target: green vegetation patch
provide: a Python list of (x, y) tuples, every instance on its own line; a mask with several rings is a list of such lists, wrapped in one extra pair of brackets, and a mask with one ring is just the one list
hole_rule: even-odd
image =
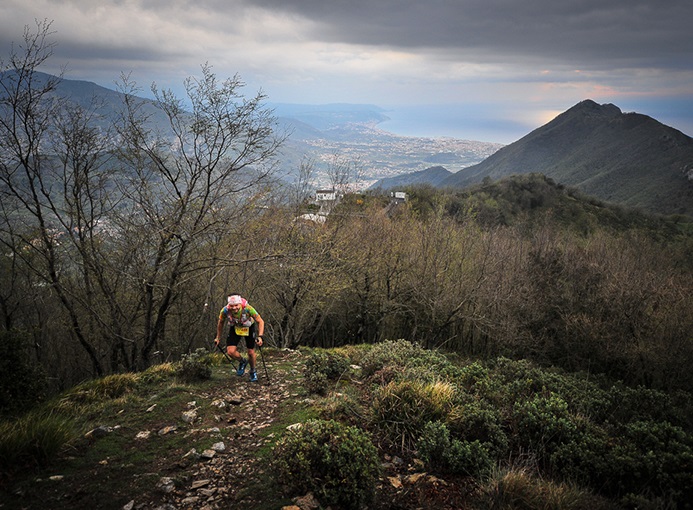
[(34, 467), (43, 466), (67, 445), (78, 437), (78, 428), (75, 420), (58, 414), (54, 412), (40, 411), (34, 411), (14, 420), (0, 422), (0, 472), (12, 471), (26, 467)]
[(380, 475), (380, 466), (377, 452), (368, 435), (362, 429), (344, 425), (335, 421), (311, 420), (288, 432), (277, 444), (275, 451), (276, 458), (273, 465), (277, 470), (280, 479), (290, 493), (296, 495), (304, 495), (311, 490), (323, 505), (338, 505), (342, 508), (362, 508), (373, 500), (375, 495), (375, 487)]
[[(584, 374), (542, 368), (526, 360), (497, 359), (488, 362), (470, 361), (463, 365), (440, 362), (437, 355), (405, 341), (376, 345), (365, 357), (364, 372), (375, 385), (371, 394), (369, 428), (405, 453), (417, 451), (431, 471), (471, 476), (483, 481), (495, 466), (503, 466), (511, 459), (532, 459), (532, 467), (537, 477), (547, 477), (555, 482), (556, 497), (575, 497), (560, 484), (564, 482), (580, 485), (614, 500), (657, 501), (676, 506), (692, 498), (693, 474), (691, 423), (687, 420), (689, 399), (677, 392), (677, 398), (654, 389), (628, 387)], [(425, 378), (416, 378), (416, 368), (433, 363), (437, 366), (438, 382), (432, 383)], [(373, 379), (373, 374), (392, 371), (397, 367), (395, 380)]]

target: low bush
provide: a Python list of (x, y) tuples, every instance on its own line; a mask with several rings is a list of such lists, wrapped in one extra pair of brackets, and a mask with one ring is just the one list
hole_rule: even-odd
[(503, 398), (499, 404), (515, 403), (531, 399), (540, 394), (546, 396), (552, 394), (557, 395), (569, 405), (571, 409), (584, 415), (599, 419), (605, 415), (611, 405), (607, 391), (603, 390), (597, 382), (598, 378), (593, 375), (590, 379), (579, 374), (569, 374), (559, 369), (553, 368), (541, 368), (529, 360), (512, 360), (502, 357), (495, 360), (492, 364), (493, 370), (492, 375), (497, 388), (502, 388)]
[(212, 359), (206, 349), (202, 348), (198, 348), (193, 353), (187, 354), (183, 354), (177, 368), (177, 375), (183, 380), (187, 382), (192, 382), (210, 379), (212, 375)]
[(604, 474), (604, 482), (611, 480), (620, 484), (619, 491), (638, 494), (645, 485), (654, 494), (680, 506), (693, 500), (693, 440), (680, 428), (665, 422), (637, 421), (626, 425), (620, 432), (619, 438), (614, 448), (607, 452), (610, 470)]
[(293, 495), (303, 495), (309, 492), (313, 492), (323, 507), (333, 505), (347, 509), (359, 509), (370, 503), (374, 499), (376, 485), (380, 475), (380, 465), (377, 452), (369, 437), (363, 430), (331, 420), (310, 420), (294, 430), (289, 430), (275, 445), (273, 465), (287, 492)]
[(334, 420), (353, 425), (358, 425), (364, 423), (366, 412), (362, 402), (354, 396), (347, 393), (333, 393), (324, 398), (318, 400), (315, 405), (320, 417), (326, 420)]
[(403, 340), (385, 341), (375, 345), (365, 353), (361, 361), (362, 373), (367, 379), (377, 375), (381, 381), (390, 382), (396, 379), (408, 379), (422, 381), (428, 383), (433, 383), (440, 380), (450, 381), (459, 377), (461, 373), (460, 368), (451, 362), (442, 352), (423, 348), (418, 344)]
[(681, 392), (676, 392), (672, 394), (679, 397), (679, 401), (675, 402), (671, 395), (661, 391), (643, 387), (629, 387), (622, 384), (617, 384), (608, 388), (607, 393), (609, 401), (609, 405), (605, 412), (605, 419), (614, 422), (630, 422), (648, 420), (663, 421), (682, 426), (692, 427), (691, 419), (689, 415), (692, 406), (690, 394), (686, 395)]
[(310, 350), (305, 364), (304, 373), (306, 388), (309, 392), (324, 395), (328, 387), (328, 380), (335, 381), (341, 378), (350, 369), (350, 361), (345, 355), (337, 352), (320, 349)]
[[(606, 380), (598, 378), (587, 379), (581, 374), (570, 374), (551, 369), (542, 369), (525, 360), (515, 361), (501, 358), (494, 363), (488, 378), (496, 381), (487, 385), (475, 384), (475, 389), (484, 388), (480, 396), (493, 398), (492, 402), (506, 418), (504, 424), (511, 443), (511, 453), (529, 452), (547, 474), (557, 479), (584, 484), (610, 497), (663, 501), (667, 505), (674, 506), (693, 498), (693, 463), (691, 459), (693, 444), (687, 412), (688, 401), (685, 395), (677, 395), (677, 405), (669, 394), (646, 388), (632, 388), (619, 384), (609, 385)], [(455, 434), (463, 434), (465, 430), (455, 429)]]
[(306, 371), (304, 373), (304, 384), (307, 391), (311, 394), (324, 395), (327, 393), (328, 383), (328, 379), (325, 373), (317, 371)]
[(457, 382), (469, 390), (477, 391), (479, 385), (486, 385), (488, 381), (490, 370), (487, 366), (484, 366), (479, 360), (466, 365), (460, 369)]
[(339, 347), (332, 349), (336, 353), (342, 355), (346, 358), (353, 364), (360, 365), (362, 360), (367, 353), (373, 348), (373, 344), (350, 344)]
[(451, 438), (448, 428), (442, 422), (428, 422), (424, 427), (422, 434), (417, 443), (418, 454), (425, 463), (430, 471), (442, 473), (448, 473), (483, 478), (489, 474), (494, 464), (493, 460), (487, 446), (477, 440), (469, 441)]
[(327, 378), (333, 380), (339, 379), (349, 370), (350, 366), (349, 358), (339, 352), (317, 349), (311, 351), (305, 363), (305, 370), (309, 372), (312, 371), (324, 373)]
[(507, 453), (509, 446), (509, 440), (503, 425), (501, 414), (499, 409), (491, 406), (478, 399), (471, 399), (470, 401), (455, 407), (447, 416), (445, 422), (453, 437), (462, 438), (468, 441), (478, 440), (485, 445), (495, 458), (501, 458)]
[(541, 459), (546, 459), (555, 449), (559, 445), (575, 439), (579, 433), (575, 418), (569, 412), (567, 403), (558, 395), (552, 394), (545, 396), (540, 394), (529, 400), (517, 403), (513, 408), (514, 433), (516, 444), (524, 448), (528, 447)]
[(404, 367), (410, 362), (412, 358), (421, 356), (422, 350), (418, 345), (405, 340), (388, 340), (375, 345), (366, 353), (361, 361), (363, 375), (368, 377), (387, 366), (395, 366)]

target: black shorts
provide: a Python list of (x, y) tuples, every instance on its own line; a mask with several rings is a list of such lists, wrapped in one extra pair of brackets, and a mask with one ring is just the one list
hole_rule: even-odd
[(249, 329), (249, 335), (245, 336), (237, 335), (235, 331), (235, 327), (231, 326), (229, 329), (229, 333), (227, 339), (227, 346), (236, 346), (240, 343), (241, 339), (245, 339), (246, 349), (255, 349), (255, 341), (257, 337), (257, 324), (253, 323)]

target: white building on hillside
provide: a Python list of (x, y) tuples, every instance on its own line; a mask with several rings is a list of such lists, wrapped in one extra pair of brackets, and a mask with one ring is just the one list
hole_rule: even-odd
[(395, 192), (391, 192), (391, 202), (398, 203), (405, 202), (407, 199), (407, 195), (405, 192), (397, 191), (393, 191)]
[(333, 201), (337, 199), (337, 194), (335, 189), (325, 189), (321, 190), (316, 190), (316, 202), (329, 201)]

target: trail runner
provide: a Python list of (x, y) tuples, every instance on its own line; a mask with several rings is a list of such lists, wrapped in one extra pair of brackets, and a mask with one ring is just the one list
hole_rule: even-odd
[[(250, 382), (257, 382), (256, 359), (255, 345), (259, 347), (263, 345), (264, 322), (259, 313), (243, 298), (237, 294), (232, 294), (227, 297), (227, 305), (222, 308), (219, 314), (216, 337), (214, 341), (215, 345), (219, 344), (226, 320), (230, 325), (227, 339), (227, 353), (230, 357), (239, 361), (239, 365), (236, 372), (238, 376), (243, 376), (248, 363), (250, 367)], [(243, 338), (247, 349), (248, 360), (244, 358), (238, 350), (238, 345)]]

